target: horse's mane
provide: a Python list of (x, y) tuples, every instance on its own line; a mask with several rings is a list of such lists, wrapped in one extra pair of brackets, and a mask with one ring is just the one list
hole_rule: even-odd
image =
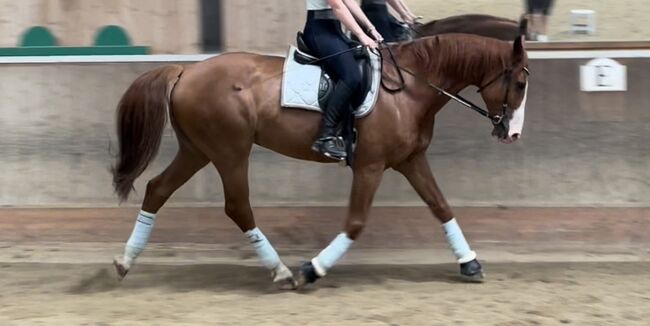
[(404, 61), (415, 61), (424, 66), (429, 74), (442, 74), (470, 80), (480, 77), (476, 73), (483, 72), (497, 64), (499, 68), (505, 67), (512, 57), (512, 47), (511, 43), (490, 38), (466, 34), (444, 34), (418, 39), (414, 41), (395, 45), (396, 50)]
[(421, 25), (419, 28), (426, 28), (442, 23), (457, 23), (462, 22), (466, 20), (479, 21), (492, 21), (500, 23), (504, 23), (517, 25), (520, 24), (516, 21), (508, 18), (496, 16), (481, 14), (465, 14), (463, 15), (459, 15), (447, 17), (430, 21)]
[(419, 37), (437, 35), (451, 33), (462, 33), (480, 35), (505, 40), (512, 40), (517, 36), (521, 34), (527, 34), (527, 20), (523, 16), (519, 22), (506, 18), (494, 16), (477, 14), (469, 14), (449, 17), (432, 21), (428, 23), (414, 27), (414, 33)]

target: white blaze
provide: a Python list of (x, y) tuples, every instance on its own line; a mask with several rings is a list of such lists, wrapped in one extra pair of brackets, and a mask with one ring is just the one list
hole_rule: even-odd
[(515, 110), (509, 124), (509, 131), (508, 136), (511, 137), (517, 133), (521, 137), (523, 128), (525, 115), (525, 108), (527, 97), (528, 84), (524, 91), (524, 96), (519, 107)]

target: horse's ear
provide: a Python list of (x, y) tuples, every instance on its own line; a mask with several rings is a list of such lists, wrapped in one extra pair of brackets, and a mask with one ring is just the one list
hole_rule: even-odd
[(523, 62), (525, 49), (524, 48), (524, 35), (520, 35), (514, 40), (513, 49), (513, 63), (518, 63), (522, 61)]
[(527, 15), (522, 15), (520, 19), (519, 26), (519, 34), (525, 36), (528, 34), (528, 18), (525, 16)]

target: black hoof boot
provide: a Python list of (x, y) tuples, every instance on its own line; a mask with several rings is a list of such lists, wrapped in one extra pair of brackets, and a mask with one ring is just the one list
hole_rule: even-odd
[(484, 282), (484, 274), (481, 265), (477, 259), (471, 261), (460, 265), (460, 272), (462, 277), (465, 281), (476, 282)]
[(298, 283), (297, 287), (299, 288), (307, 284), (315, 283), (320, 277), (317, 273), (316, 270), (311, 262), (306, 262), (301, 266), (299, 276)]

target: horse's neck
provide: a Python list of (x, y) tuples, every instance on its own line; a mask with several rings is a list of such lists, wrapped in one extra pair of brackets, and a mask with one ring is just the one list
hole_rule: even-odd
[(459, 90), (470, 85), (479, 85), (487, 73), (498, 66), (503, 66), (503, 61), (502, 56), (495, 50), (486, 44), (486, 40), (473, 37), (453, 37), (449, 35), (444, 37), (435, 37), (431, 39), (424, 40), (423, 48), (428, 51), (430, 60), (427, 64), (427, 71), (429, 75), (437, 77), (439, 83), (451, 83), (457, 87), (461, 87)]
[[(404, 67), (429, 83), (444, 89), (452, 94), (456, 94), (471, 85), (479, 86), (487, 73), (496, 67), (503, 64), (501, 56), (495, 51), (486, 50), (486, 44), (475, 38), (467, 38), (460, 36), (436, 36), (429, 38), (417, 40), (413, 42), (404, 44), (399, 47), (399, 58)], [(439, 111), (449, 98), (440, 96), (432, 88), (428, 94), (431, 94), (429, 110), (434, 110), (433, 114)], [(430, 87), (425, 84), (418, 87)]]

